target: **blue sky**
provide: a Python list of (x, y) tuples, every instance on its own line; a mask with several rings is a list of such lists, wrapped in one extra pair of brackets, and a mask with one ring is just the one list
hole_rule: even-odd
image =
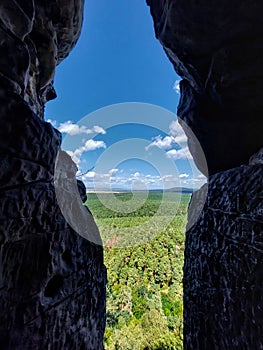
[[(149, 10), (143, 0), (111, 0), (110, 6), (108, 0), (88, 0), (85, 5), (85, 15), (83, 28), (80, 40), (70, 55), (57, 69), (55, 80), (55, 87), (58, 95), (57, 99), (47, 104), (45, 118), (53, 123), (63, 134), (64, 139), (63, 146), (77, 163), (79, 168), (79, 174), (93, 167), (95, 168), (82, 178), (87, 186), (100, 188), (110, 187), (125, 188), (157, 188), (179, 186), (198, 187), (205, 181), (194, 166), (186, 144), (186, 139), (176, 120), (176, 110), (180, 96), (175, 88), (179, 79), (154, 34), (153, 25)], [(122, 105), (114, 107), (108, 107), (116, 104)]]

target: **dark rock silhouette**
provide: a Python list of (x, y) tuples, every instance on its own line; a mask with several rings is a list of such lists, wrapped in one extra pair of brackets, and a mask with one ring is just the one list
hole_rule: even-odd
[[(215, 1), (173, 0), (148, 0), (154, 20), (156, 35), (177, 72), (183, 79), (181, 83), (181, 98), (178, 110), (178, 116), (190, 127), (197, 137), (205, 154), (210, 174), (218, 172), (248, 163), (250, 156), (258, 151), (262, 146), (262, 136), (263, 129), (262, 120), (263, 98), (262, 100), (263, 74), (262, 62), (263, 58), (263, 48), (262, 44), (263, 30), (261, 23), (261, 16), (263, 5), (260, 0), (254, 1), (223, 0), (219, 3)], [(202, 164), (199, 164), (197, 155), (197, 163), (202, 171)], [(191, 149), (196, 146), (190, 144)]]
[[(0, 122), (0, 156), (1, 160), (0, 175), (0, 348), (4, 350), (51, 349), (83, 349), (94, 350), (103, 349), (103, 336), (105, 325), (105, 294), (106, 272), (103, 263), (103, 252), (99, 234), (91, 215), (82, 204), (75, 177), (76, 166), (67, 155), (60, 151), (61, 137), (60, 133), (43, 120), (45, 103), (56, 96), (52, 83), (56, 66), (68, 55), (79, 37), (82, 22), (83, 0), (52, 0), (46, 3), (38, 0), (24, 1), (2, 0), (0, 6)], [(84, 227), (79, 227), (81, 232), (75, 231), (62, 214), (62, 210), (66, 210), (76, 221), (85, 217)], [(60, 208), (58, 204), (58, 195), (64, 202), (66, 208)], [(83, 185), (79, 184), (83, 198)]]
[[(219, 349), (263, 349), (263, 256), (262, 252), (263, 230), (263, 199), (262, 186), (263, 180), (262, 149), (263, 123), (262, 119), (263, 103), (263, 32), (262, 19), (263, 3), (259, 0), (255, 1), (235, 0), (231, 1), (157, 0), (147, 0), (153, 17), (156, 34), (176, 71), (182, 78), (180, 85), (181, 95), (178, 111), (178, 115), (188, 137), (189, 148), (198, 167), (205, 175), (209, 175), (207, 197), (204, 208), (199, 218), (194, 217), (207, 189), (207, 185), (193, 196), (189, 211), (189, 223), (186, 238), (184, 276), (184, 349), (204, 350)], [(189, 130), (197, 137), (194, 139)]]

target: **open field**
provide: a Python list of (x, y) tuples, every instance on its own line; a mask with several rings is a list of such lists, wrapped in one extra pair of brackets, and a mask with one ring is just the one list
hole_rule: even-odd
[(190, 198), (190, 194), (169, 193), (165, 195), (160, 192), (150, 192), (148, 196), (143, 193), (134, 196), (130, 193), (119, 193), (113, 195), (104, 193), (96, 194), (89, 194), (87, 203), (95, 218), (103, 238), (105, 250), (105, 262), (108, 272), (107, 299), (107, 327), (105, 335), (105, 350), (135, 350), (182, 349), (182, 317), (183, 313), (182, 292), (182, 275), (184, 244), (184, 230), (188, 203)]

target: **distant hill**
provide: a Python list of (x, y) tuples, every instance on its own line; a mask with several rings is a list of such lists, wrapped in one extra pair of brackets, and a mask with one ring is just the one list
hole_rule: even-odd
[[(164, 189), (155, 189), (149, 190), (149, 192), (154, 193), (166, 192), (177, 193), (192, 194), (194, 190), (190, 188), (182, 187), (172, 187), (174, 188)], [(96, 190), (89, 188), (88, 187), (87, 192), (94, 193), (111, 193), (109, 192), (118, 193), (131, 193), (132, 191), (127, 189), (119, 188), (112, 188), (111, 191), (108, 189), (104, 189)], [(145, 192), (145, 190), (133, 190), (133, 192)]]
[(187, 193), (192, 194), (194, 190), (190, 188), (182, 187), (175, 187), (173, 188), (164, 190), (164, 192), (170, 192), (183, 193)]
[[(181, 193), (192, 194), (194, 190), (190, 188), (182, 187), (172, 187), (174, 188), (164, 189), (153, 189), (149, 190), (149, 192), (154, 193), (166, 192), (177, 193)], [(114, 189), (113, 190), (113, 191), (126, 192), (130, 192), (129, 190), (125, 191), (126, 190)], [(134, 190), (134, 192), (146, 192), (143, 190)]]

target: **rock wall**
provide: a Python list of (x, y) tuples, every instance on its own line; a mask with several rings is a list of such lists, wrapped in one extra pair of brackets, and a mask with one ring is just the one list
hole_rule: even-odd
[[(262, 66), (263, 54), (263, 27), (261, 23), (261, 15), (263, 8), (263, 1), (235, 0), (230, 1), (224, 0), (219, 1), (171, 0), (148, 0), (154, 20), (156, 33), (176, 71), (183, 79), (181, 83), (181, 99), (177, 115), (190, 126), (200, 142), (206, 157), (210, 174), (222, 171), (248, 163), (249, 157), (262, 147), (262, 133), (263, 129), (261, 112), (263, 107), (262, 93), (263, 83), (263, 70)], [(190, 148), (195, 147), (190, 141)], [(201, 169), (203, 164), (198, 164)]]
[[(263, 289), (262, 270), (262, 233), (263, 199), (262, 182), (263, 174), (262, 165), (256, 164), (236, 168), (211, 176), (208, 186), (208, 196), (202, 214), (197, 222), (186, 234), (185, 262), (184, 271), (184, 333), (185, 349), (263, 349), (263, 316), (262, 293)], [(191, 202), (189, 219), (191, 219), (191, 212), (195, 210), (200, 197), (205, 189), (201, 189), (194, 194)]]
[[(61, 142), (61, 134), (43, 120), (45, 103), (56, 96), (52, 83), (56, 66), (66, 57), (74, 46), (79, 36), (82, 23), (83, 7), (83, 0), (52, 0), (47, 3), (40, 0), (2, 0), (0, 6), (0, 161), (0, 190), (1, 196), (0, 209), (0, 347), (4, 350), (50, 349), (89, 350), (103, 349), (103, 336), (105, 325), (105, 294), (106, 272), (103, 263), (103, 252), (99, 234), (95, 224), (88, 210), (84, 209), (87, 214), (86, 239), (75, 232), (65, 219), (58, 204), (56, 190), (61, 196), (66, 195), (66, 204), (70, 213), (73, 208), (83, 210), (81, 199), (76, 192), (77, 184), (75, 179), (76, 167), (65, 154), (56, 172), (59, 176), (55, 190), (54, 181), (55, 165)], [(92, 242), (88, 239), (92, 236)]]
[[(181, 94), (178, 110), (178, 116), (188, 136), (189, 147), (198, 167), (208, 177), (208, 194), (203, 211), (197, 222), (191, 227), (191, 221), (205, 188), (193, 196), (189, 211), (189, 227), (186, 237), (184, 276), (184, 349), (263, 349), (263, 299), (262, 264), (263, 218), (262, 187), (263, 180), (262, 151), (253, 157), (262, 147), (263, 123), (262, 119), (263, 101), (263, 29), (261, 17), (263, 6), (262, 1), (236, 0), (230, 1), (196, 0), (147, 0), (154, 22), (156, 36), (160, 41), (169, 59), (182, 79), (180, 84)], [(189, 129), (193, 131), (196, 139), (191, 136)]]

